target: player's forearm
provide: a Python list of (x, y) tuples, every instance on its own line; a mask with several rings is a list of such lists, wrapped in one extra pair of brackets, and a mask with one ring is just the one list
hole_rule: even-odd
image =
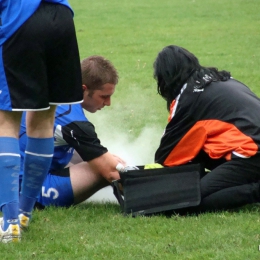
[(116, 168), (119, 162), (120, 163), (124, 162), (123, 160), (118, 157), (113, 155), (108, 152), (101, 156), (92, 160), (88, 162), (91, 168), (96, 172), (105, 178), (105, 179), (111, 183), (114, 180), (116, 180), (120, 178), (119, 173)]

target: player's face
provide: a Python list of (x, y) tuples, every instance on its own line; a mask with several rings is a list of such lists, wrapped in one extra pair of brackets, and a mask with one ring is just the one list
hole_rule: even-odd
[(97, 90), (93, 91), (92, 95), (87, 91), (88, 90), (84, 91), (84, 99), (82, 105), (82, 107), (88, 111), (89, 112), (94, 113), (98, 110), (101, 110), (103, 107), (112, 105), (111, 104), (111, 97), (113, 94), (115, 90), (115, 85), (113, 84), (108, 83), (104, 84), (101, 90)]

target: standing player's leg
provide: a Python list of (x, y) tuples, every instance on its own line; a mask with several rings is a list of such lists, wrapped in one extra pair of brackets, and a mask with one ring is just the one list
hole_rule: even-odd
[(22, 228), (28, 226), (32, 211), (37, 198), (39, 196), (43, 182), (49, 170), (52, 160), (54, 148), (53, 130), (55, 111), (56, 106), (52, 106), (49, 110), (40, 111), (36, 112), (27, 112), (26, 118), (27, 134), (28, 138), (25, 152), (24, 165), (24, 174), (22, 183), (21, 187), (20, 200), (20, 219)]
[(0, 114), (0, 159), (0, 207), (3, 214), (3, 222), (0, 228), (0, 242), (15, 242), (20, 240), (20, 235), (18, 215), (19, 199), (19, 182), (20, 160), (20, 154), (18, 138), (19, 127), (20, 127), (21, 112), (2, 111), (1, 109)]

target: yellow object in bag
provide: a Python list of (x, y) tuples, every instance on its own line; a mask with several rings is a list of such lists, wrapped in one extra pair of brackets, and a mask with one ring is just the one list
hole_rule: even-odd
[(144, 166), (144, 169), (152, 169), (159, 168), (163, 168), (163, 166), (162, 165), (157, 163), (152, 163), (154, 164), (148, 164)]

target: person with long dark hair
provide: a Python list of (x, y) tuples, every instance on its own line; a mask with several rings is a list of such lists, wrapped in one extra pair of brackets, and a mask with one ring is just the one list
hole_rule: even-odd
[(174, 166), (192, 163), (200, 163), (209, 171), (201, 180), (201, 204), (193, 210), (201, 212), (236, 208), (248, 204), (260, 202), (260, 99), (244, 84), (232, 78), (230, 72), (224, 70), (220, 71), (214, 67), (203, 67), (196, 56), (184, 48), (175, 45), (171, 45), (162, 49), (158, 54), (154, 63), (154, 77), (157, 82), (158, 93), (166, 100), (169, 113), (168, 122), (155, 155), (155, 162), (167, 166)]

